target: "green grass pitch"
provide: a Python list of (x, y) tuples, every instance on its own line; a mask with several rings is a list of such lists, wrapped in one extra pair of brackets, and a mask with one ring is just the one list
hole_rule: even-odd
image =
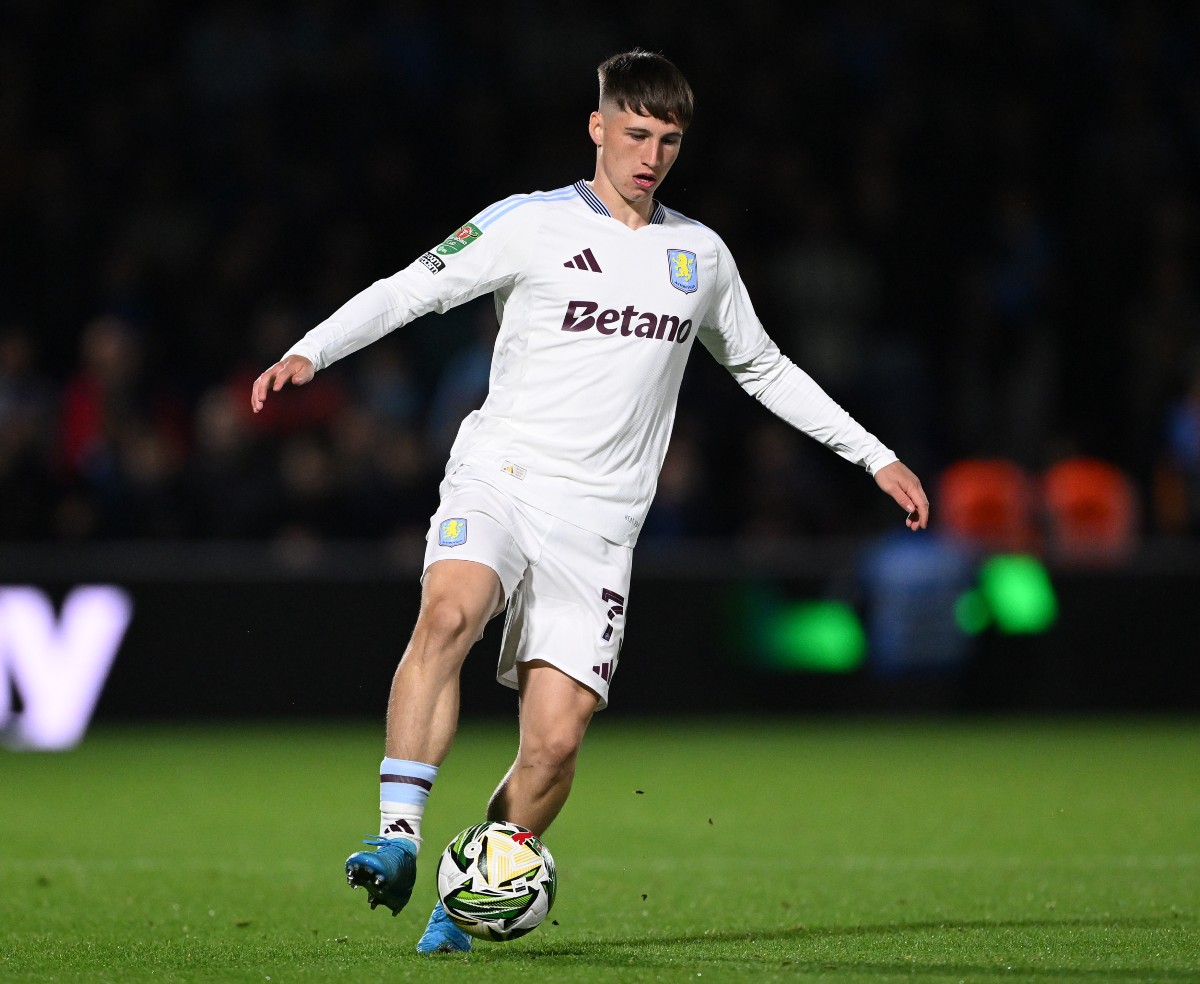
[(426, 818), (427, 844), (413, 904), (394, 919), (345, 886), (341, 861), (375, 826), (380, 735), (371, 724), (97, 728), (78, 751), (62, 754), (0, 754), (0, 982), (399, 982), (817, 981), (854, 982), (1066, 981), (1105, 984), (1200, 981), (1200, 722), (1186, 720), (980, 721), (763, 720), (633, 722), (600, 715), (587, 739), (573, 798), (545, 839), (559, 862), (559, 898), (546, 925), (509, 944), (480, 944), (470, 956), (419, 957), (412, 951), (433, 899), (433, 872), (439, 850), (457, 830), (479, 819), (486, 796), (512, 757), (512, 725), (468, 722), (443, 770)]

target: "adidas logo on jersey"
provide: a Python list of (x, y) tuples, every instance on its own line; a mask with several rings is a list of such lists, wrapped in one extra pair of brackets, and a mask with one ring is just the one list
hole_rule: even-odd
[(594, 327), (600, 334), (642, 337), (683, 343), (689, 338), (693, 327), (691, 319), (680, 320), (677, 316), (638, 311), (630, 304), (622, 310), (610, 309), (600, 311), (598, 303), (584, 300), (573, 300), (568, 303), (561, 330), (568, 332), (584, 332)]
[(590, 248), (585, 248), (582, 253), (578, 254), (572, 259), (565, 262), (564, 267), (599, 273), (603, 272), (598, 263)]

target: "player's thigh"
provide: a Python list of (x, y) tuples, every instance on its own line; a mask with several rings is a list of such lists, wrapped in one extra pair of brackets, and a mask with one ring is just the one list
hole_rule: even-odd
[[(479, 482), (459, 482), (445, 495), (431, 519), (427, 540), (422, 578), (423, 590), (423, 607), (448, 600), (468, 600), (485, 606), (484, 621), (500, 611), (522, 577), (528, 564), (528, 533), (524, 519), (511, 501), (495, 488)], [(485, 568), (495, 576), (492, 580), (478, 568)], [(493, 596), (493, 589), (498, 587), (499, 597)]]
[(495, 570), (486, 564), (468, 560), (440, 560), (432, 563), (426, 570), (422, 583), (422, 599), (418, 625), (451, 634), (460, 631), (473, 640), (480, 636), (488, 620), (504, 607), (504, 596), (501, 581)]

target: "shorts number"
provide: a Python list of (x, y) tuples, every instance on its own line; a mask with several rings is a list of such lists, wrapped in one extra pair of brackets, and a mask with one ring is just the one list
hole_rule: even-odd
[(613, 631), (613, 625), (611, 624), (617, 615), (623, 614), (625, 600), (623, 596), (606, 588), (602, 590), (601, 597), (604, 602), (611, 602), (613, 603), (609, 609), (607, 615), (609, 623), (606, 627), (602, 636), (603, 641), (607, 641), (611, 638)]

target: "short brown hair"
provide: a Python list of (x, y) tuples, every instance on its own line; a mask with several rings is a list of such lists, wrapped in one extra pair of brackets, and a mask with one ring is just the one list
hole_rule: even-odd
[(598, 68), (601, 106), (607, 102), (614, 104), (621, 110), (648, 116), (674, 124), (686, 130), (692, 121), (694, 102), (692, 89), (677, 67), (661, 55), (637, 49), (607, 58)]

